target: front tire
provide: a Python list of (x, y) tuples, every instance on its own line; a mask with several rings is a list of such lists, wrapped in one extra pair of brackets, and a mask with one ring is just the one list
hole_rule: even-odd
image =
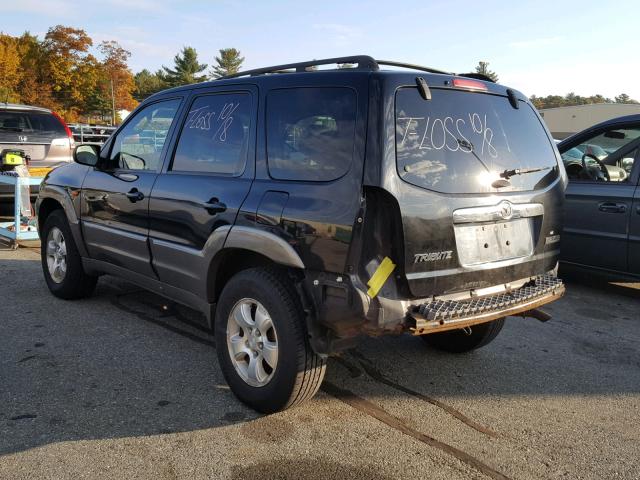
[[(422, 340), (428, 345), (436, 349), (452, 353), (465, 353), (482, 347), (493, 341), (503, 327), (506, 318), (501, 318), (496, 320), (472, 326), (464, 330), (461, 329), (430, 334), (421, 336)], [(471, 329), (470, 335), (468, 329)]]
[(77, 299), (89, 296), (95, 289), (97, 277), (85, 273), (82, 265), (82, 261), (63, 210), (55, 210), (45, 220), (41, 233), (41, 260), (44, 277), (48, 287), (52, 294), (63, 299)]
[(241, 401), (258, 411), (265, 413), (273, 413), (299, 404), (315, 395), (323, 380), (326, 368), (326, 360), (314, 353), (309, 344), (306, 333), (304, 314), (292, 282), (285, 275), (270, 269), (257, 268), (242, 271), (231, 278), (222, 292), (216, 311), (215, 328), (216, 350), (223, 374), (232, 391)]

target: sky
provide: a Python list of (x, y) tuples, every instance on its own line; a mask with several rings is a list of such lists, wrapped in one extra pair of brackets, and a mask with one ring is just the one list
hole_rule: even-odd
[(640, 44), (636, 33), (640, 12), (640, 2), (623, 0), (612, 2), (541, 0), (530, 2), (475, 0), (369, 2), (324, 0), (320, 2), (277, 0), (248, 1), (232, 0), (189, 1), (157, 0), (0, 0), (0, 31), (17, 36), (26, 30), (42, 38), (50, 26), (60, 24), (84, 29), (98, 43), (103, 40), (115, 40), (132, 53), (129, 64), (134, 73), (144, 68), (154, 71), (164, 65), (173, 66), (173, 56), (184, 46), (195, 46), (201, 63), (212, 64), (219, 48), (236, 47), (245, 57), (244, 69), (306, 60), (367, 53), (376, 58), (419, 64), (455, 72), (471, 72), (480, 60), (490, 62), (489, 68), (498, 74), (500, 83), (516, 88), (528, 95), (602, 94), (611, 98), (623, 92), (640, 101), (640, 62), (636, 57)]

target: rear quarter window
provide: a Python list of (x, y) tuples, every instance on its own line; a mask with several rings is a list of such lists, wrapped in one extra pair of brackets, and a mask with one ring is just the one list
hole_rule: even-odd
[(357, 107), (356, 92), (350, 88), (338, 87), (323, 87), (321, 88), (295, 88), (272, 90), (267, 97), (267, 144), (268, 166), (270, 176), (277, 179), (307, 181), (332, 181), (342, 176), (349, 170), (353, 155)]

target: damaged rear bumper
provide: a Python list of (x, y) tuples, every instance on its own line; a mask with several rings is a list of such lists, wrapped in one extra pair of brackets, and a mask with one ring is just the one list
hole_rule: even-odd
[[(406, 319), (408, 330), (415, 335), (421, 335), (466, 327), (495, 320), (502, 317), (519, 315), (540, 318), (540, 312), (534, 312), (537, 308), (560, 298), (566, 292), (563, 282), (552, 273), (535, 277), (518, 288), (494, 294), (470, 298), (463, 300), (447, 300), (437, 299), (420, 304), (411, 306)], [(526, 314), (532, 312), (530, 316)]]

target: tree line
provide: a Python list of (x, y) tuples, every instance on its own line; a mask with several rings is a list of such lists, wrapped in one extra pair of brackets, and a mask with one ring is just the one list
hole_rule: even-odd
[(556, 95), (549, 95), (545, 97), (539, 97), (535, 95), (531, 96), (530, 100), (537, 109), (542, 109), (559, 107), (591, 104), (608, 103), (631, 104), (638, 104), (639, 102), (631, 98), (627, 94), (623, 93), (614, 97), (614, 99), (598, 94), (586, 97), (587, 96), (581, 96), (571, 92), (564, 96)]
[[(167, 88), (213, 79), (239, 72), (244, 61), (239, 50), (232, 48), (220, 49), (211, 66), (201, 63), (194, 48), (185, 45), (175, 56), (171, 67), (163, 66), (153, 73), (146, 68), (134, 75), (127, 64), (131, 53), (114, 41), (101, 41), (93, 51), (94, 43), (90, 36), (82, 29), (58, 25), (50, 28), (42, 40), (28, 32), (16, 37), (0, 32), (0, 102), (22, 103), (50, 108), (62, 115), (67, 122), (86, 121), (97, 118), (103, 121), (118, 121), (114, 113), (121, 109), (130, 110), (150, 95)], [(639, 103), (623, 93), (612, 99), (599, 95), (585, 97), (570, 93), (564, 96), (552, 95), (544, 97), (533, 95), (530, 99), (537, 109), (597, 103)], [(499, 76), (489, 69), (489, 62), (479, 62), (475, 71), (497, 81)], [(339, 68), (351, 68), (351, 64), (342, 64)]]
[(50, 28), (42, 39), (28, 32), (18, 36), (11, 36), (0, 32), (0, 103), (21, 103), (46, 107), (56, 111), (69, 123), (88, 120), (119, 121), (114, 112), (124, 109), (131, 110), (146, 97), (165, 88), (191, 83), (199, 82), (237, 72), (245, 60), (235, 48), (221, 49), (211, 70), (205, 73), (208, 65), (199, 63), (196, 50), (186, 46), (175, 56), (173, 68), (164, 66), (155, 73), (144, 70), (134, 75), (128, 65), (131, 53), (114, 41), (103, 41), (95, 46), (91, 37), (82, 29), (58, 25)]
[(97, 46), (98, 57), (88, 52), (94, 43), (84, 30), (59, 25), (49, 29), (43, 39), (26, 32), (17, 38), (0, 33), (0, 102), (22, 103), (50, 108), (58, 112), (69, 122), (77, 121), (82, 114), (91, 113), (109, 116), (114, 102), (119, 109), (132, 109), (137, 103), (131, 95), (135, 85), (127, 63), (130, 53), (114, 41), (102, 41)]

